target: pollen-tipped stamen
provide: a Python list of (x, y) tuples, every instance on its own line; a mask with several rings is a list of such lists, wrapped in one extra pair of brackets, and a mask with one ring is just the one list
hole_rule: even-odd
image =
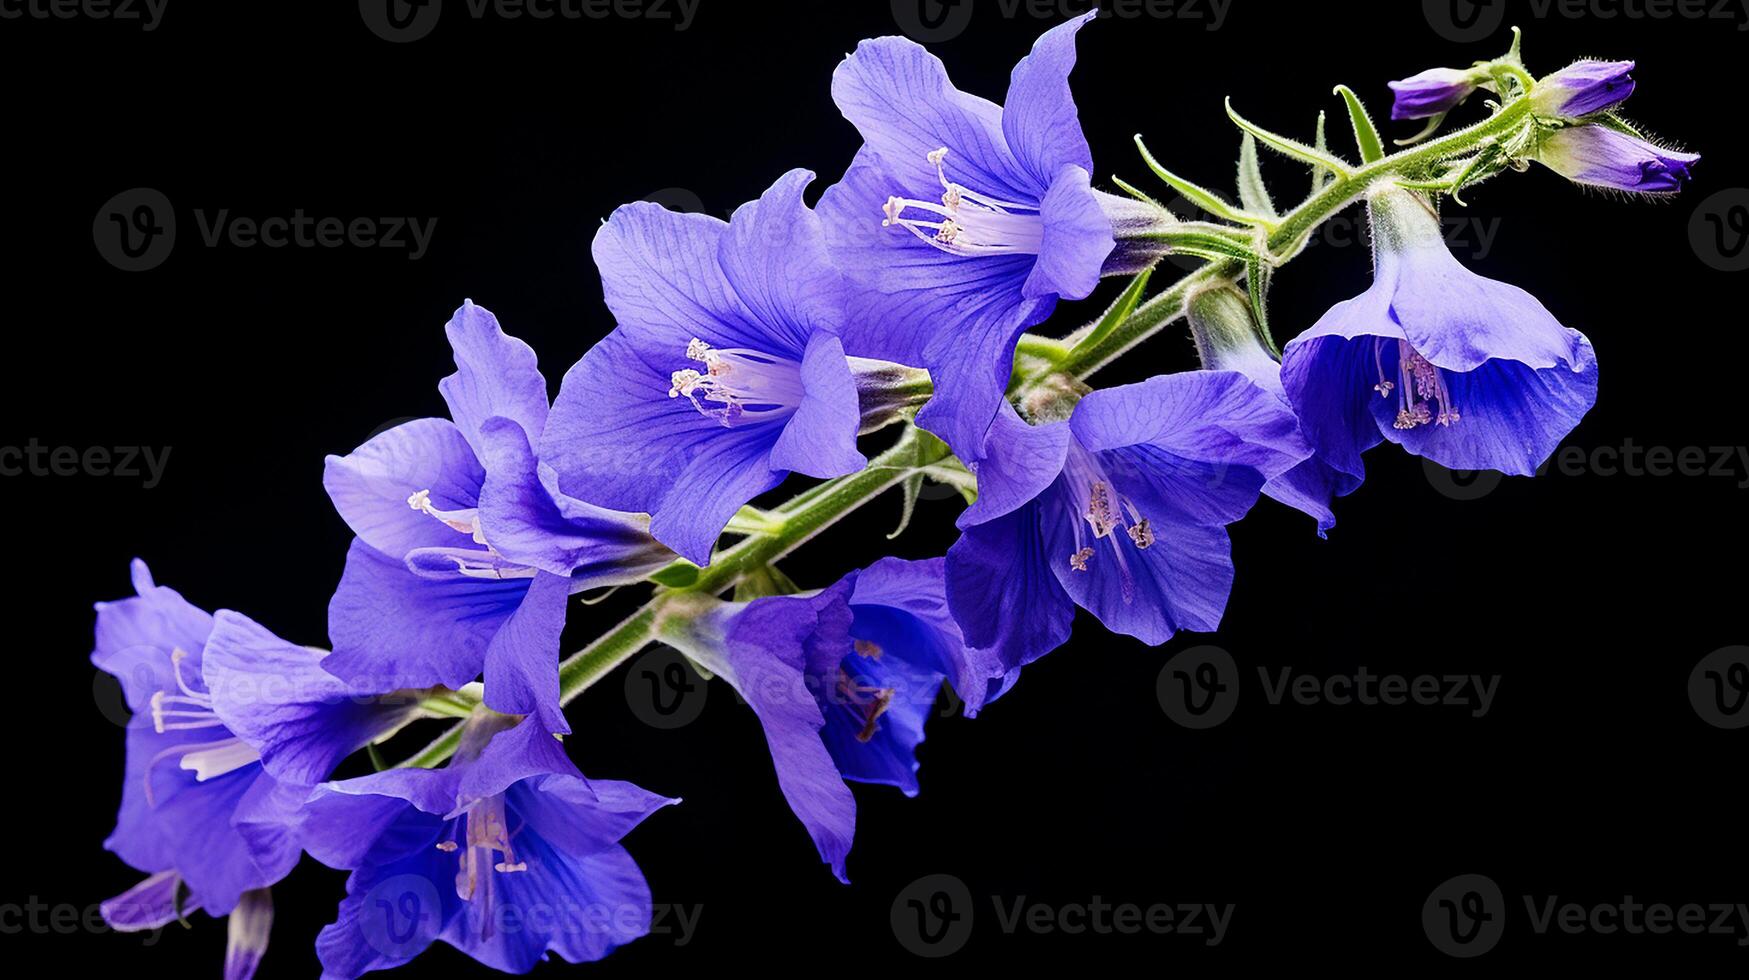
[[(944, 162), (949, 150), (941, 147), (927, 155), (944, 190), (940, 202), (892, 196), (883, 205), (883, 227), (901, 226), (920, 239), (945, 252), (966, 257), (1005, 254), (1038, 254), (1042, 249), (1044, 224), (1036, 206), (1005, 201), (982, 195), (946, 178)], [(909, 211), (921, 211), (925, 217), (905, 217)]]

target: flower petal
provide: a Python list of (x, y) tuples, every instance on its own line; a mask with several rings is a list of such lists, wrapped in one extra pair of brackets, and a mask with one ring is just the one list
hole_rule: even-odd
[(1062, 471), (1072, 434), (1068, 424), (1056, 423), (1034, 426), (1023, 421), (1013, 407), (1004, 400), (987, 437), (985, 458), (970, 465), (978, 480), (978, 498), (957, 520), (958, 527), (964, 528), (1009, 514), (1036, 498), (1054, 483)]
[(1044, 224), (1043, 240), (1038, 258), (1025, 284), (1024, 295), (1033, 299), (1055, 296), (1070, 299), (1085, 299), (1098, 286), (1106, 260), (1116, 247), (1112, 220), (1107, 216), (1092, 188), (1089, 170), (1071, 165), (1059, 171), (1042, 203), (1040, 217)]
[(824, 479), (846, 475), (862, 470), (868, 462), (855, 446), (860, 420), (858, 393), (839, 337), (822, 331), (809, 338), (801, 370), (804, 398), (771, 449), (768, 466), (774, 470), (793, 471)]
[(535, 439), (543, 431), (548, 413), (547, 383), (539, 368), (535, 353), (524, 341), (506, 335), (493, 314), (467, 300), (445, 327), (454, 354), (457, 372), (443, 379), (439, 386), (453, 419), (477, 455), (484, 455), (479, 429), (490, 417), (505, 417), (521, 425)]
[(422, 490), (429, 490), (431, 506), (444, 510), (467, 510), (476, 506), (484, 473), (465, 435), (455, 424), (443, 419), (418, 419), (380, 434), (346, 457), (327, 457), (323, 483), (340, 516), (361, 539), (381, 552), (399, 556), (420, 547), (441, 547), (457, 543), (458, 533), (438, 520), (409, 506), (409, 497)]
[[(1075, 607), (1052, 573), (1052, 565), (1059, 561), (1066, 564), (1073, 549), (1057, 554), (1048, 550), (1042, 516), (1048, 506), (1056, 505), (1048, 496), (991, 521), (965, 528), (946, 556), (946, 592), (949, 605), (970, 646), (989, 651), (1002, 674), (1023, 666), (1054, 650), (1069, 638)], [(980, 707), (995, 693), (987, 690), (957, 690), (972, 711)]]
[(498, 712), (535, 716), (547, 732), (568, 734), (570, 730), (561, 708), (558, 669), (560, 639), (565, 623), (571, 583), (567, 578), (542, 572), (531, 582), (519, 606), (494, 635), (486, 651), (484, 669), (487, 705)]
[(1001, 121), (1007, 144), (1017, 161), (1041, 185), (1051, 185), (1055, 176), (1066, 166), (1075, 166), (1088, 173), (1093, 170), (1092, 157), (1079, 120), (1068, 78), (1076, 62), (1076, 35), (1081, 27), (1098, 16), (1098, 11), (1089, 11), (1047, 31), (1013, 70)]
[(782, 176), (760, 198), (737, 209), (718, 245), (718, 257), (724, 276), (765, 337), (749, 346), (769, 354), (800, 355), (816, 330), (837, 331), (846, 321), (844, 280), (829, 258), (819, 217), (804, 205), (803, 193), (815, 174), (798, 168)]

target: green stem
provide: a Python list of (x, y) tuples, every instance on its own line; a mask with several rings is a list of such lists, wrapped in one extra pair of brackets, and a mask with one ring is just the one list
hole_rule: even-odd
[[(691, 595), (717, 595), (735, 586), (745, 574), (780, 560), (842, 518), (919, 471), (942, 461), (950, 454), (945, 445), (909, 427), (899, 442), (857, 473), (818, 485), (771, 512), (747, 514), (744, 523), (767, 523), (722, 552), (685, 587), (660, 591), (627, 619), (560, 664), (561, 703), (568, 704), (612, 670), (632, 658), (660, 635), (665, 606)], [(1487, 121), (1344, 172), (1339, 177), (1279, 220), (1265, 242), (1271, 257), (1286, 254), (1322, 222), (1353, 203), (1372, 182), (1463, 154), (1518, 127), (1529, 113), (1527, 101), (1518, 98)], [(1086, 378), (1184, 314), (1186, 300), (1197, 288), (1243, 277), (1246, 262), (1234, 260), (1207, 263), (1140, 305), (1115, 329), (1090, 346), (1026, 335), (1019, 343), (1018, 352), (1051, 366), (1024, 379), (1025, 386), (1035, 386), (1054, 373)], [(457, 724), (400, 766), (433, 767), (448, 759), (458, 747), (463, 725)]]

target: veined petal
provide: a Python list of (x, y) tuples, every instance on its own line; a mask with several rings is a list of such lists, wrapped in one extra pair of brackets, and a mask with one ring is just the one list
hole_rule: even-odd
[(744, 504), (781, 483), (787, 473), (771, 467), (771, 455), (776, 436), (769, 426), (754, 426), (742, 429), (721, 429), (708, 451), (698, 452), (672, 482), (673, 486), (652, 514), (651, 533), (681, 556), (699, 565), (708, 564), (713, 546), (730, 519)]
[(897, 186), (892, 191), (940, 193), (938, 175), (928, 155), (943, 147), (949, 148), (956, 181), (984, 195), (1007, 201), (1037, 202), (1047, 188), (1032, 178), (1009, 150), (1002, 129), (1002, 109), (986, 100), (955, 90), (941, 61), (915, 42), (897, 36), (866, 40), (834, 72), (832, 94), (842, 114), (855, 126)]
[(1089, 174), (1093, 169), (1092, 156), (1081, 127), (1068, 78), (1076, 62), (1076, 35), (1081, 27), (1097, 17), (1097, 11), (1089, 11), (1047, 31), (1013, 70), (1001, 120), (1007, 144), (1016, 159), (1040, 186), (1049, 186), (1064, 167), (1074, 166)]
[(1041, 206), (1040, 217), (1044, 225), (1043, 241), (1037, 260), (1024, 286), (1024, 295), (1033, 299), (1054, 296), (1070, 299), (1084, 299), (1098, 286), (1105, 262), (1116, 246), (1113, 224), (1102, 208), (1091, 186), (1089, 170), (1070, 164), (1057, 173)]
[(741, 206), (732, 216), (728, 230), (719, 241), (718, 258), (727, 281), (764, 336), (746, 346), (768, 353), (799, 357), (816, 331), (838, 331), (846, 321), (846, 289), (841, 275), (829, 259), (819, 217), (803, 203), (803, 193), (815, 174), (799, 168), (783, 175), (756, 201)]
[(176, 590), (156, 585), (145, 562), (135, 558), (130, 568), (137, 597), (95, 604), (96, 617), (95, 642), (91, 660), (96, 667), (118, 678), (131, 714), (138, 715), (149, 712), (151, 696), (162, 690), (176, 688), (171, 656), (178, 648), (188, 655), (184, 670), (198, 672), (201, 652), (214, 623), (211, 615), (187, 602)]
[(1411, 345), (1432, 364), (1451, 372), (1470, 372), (1491, 359), (1510, 359), (1538, 369), (1563, 365), (1577, 371), (1579, 347), (1589, 344), (1581, 334), (1562, 326), (1537, 299), (1521, 288), (1475, 274), (1460, 263), (1441, 245), (1409, 249), (1381, 267), (1396, 274), (1390, 309)]
[(321, 662), (323, 669), (352, 684), (385, 690), (463, 686), (479, 674), (492, 638), (520, 605), (529, 587), (529, 579), (427, 578), (414, 573), (400, 560), (385, 555), (356, 539), (348, 552), (344, 575), (329, 607), (329, 632), (335, 651)]
[[(1211, 632), (1218, 628), (1234, 578), (1229, 539), (1225, 527), (1185, 523), (1163, 523), (1156, 528), (1154, 544), (1145, 549), (1132, 548), (1127, 540), (1113, 543), (1123, 550), (1123, 563), (1102, 547), (1082, 572), (1074, 569), (1065, 559), (1052, 564), (1051, 569), (1063, 589), (1110, 630), (1135, 637), (1153, 646), (1165, 643), (1180, 629)], [(1077, 550), (1070, 520), (1043, 522), (1045, 546), (1049, 554), (1066, 556)]]
[(374, 685), (358, 688), (322, 669), (323, 653), (284, 641), (245, 616), (228, 610), (220, 611), (201, 666), (215, 712), (228, 730), (246, 741), (260, 753), (263, 766), (278, 779), (309, 786), (326, 778), (340, 761), (371, 742), (385, 737), (410, 720), (418, 708), (410, 697), (385, 694), (393, 689)]
[(988, 435), (986, 457), (970, 465), (978, 480), (978, 499), (958, 518), (957, 525), (963, 528), (1009, 514), (1036, 498), (1054, 483), (1062, 471), (1072, 432), (1066, 423), (1055, 423), (1033, 426), (1022, 420), (1012, 406), (1003, 400)]
[(561, 707), (558, 671), (559, 648), (570, 592), (570, 580), (544, 571), (532, 580), (519, 606), (494, 635), (486, 651), (484, 665), (486, 702), (494, 711), (534, 716), (549, 733), (570, 733)]
[(860, 420), (858, 393), (840, 339), (831, 333), (819, 332), (809, 337), (800, 375), (806, 395), (772, 447), (768, 466), (774, 470), (795, 471), (824, 480), (860, 471), (868, 462), (855, 446)]
[(1156, 377), (1140, 383), (1092, 392), (1077, 405), (1070, 422), (1077, 441), (1091, 453), (1147, 445), (1181, 459), (1224, 469), (1243, 467), (1255, 470), (1267, 479), (1285, 472), (1311, 454), (1292, 411), (1279, 398), (1236, 371), (1196, 371)]
[(447, 419), (418, 419), (380, 434), (346, 457), (328, 456), (323, 483), (340, 516), (361, 539), (383, 553), (399, 556), (417, 548), (449, 546), (462, 537), (457, 531), (409, 505), (410, 496), (428, 489), (432, 507), (444, 510), (466, 510), (476, 506), (484, 473), (464, 432)]
[(647, 517), (599, 508), (562, 494), (555, 471), (538, 460), (522, 427), (509, 419), (491, 419), (480, 428), (488, 474), (481, 491), (480, 509), (482, 529), (493, 550), (514, 563), (571, 578), (573, 589), (633, 583), (673, 558), (649, 536)]
[(100, 912), (106, 924), (119, 932), (155, 931), (202, 908), (198, 896), (188, 893), (177, 902), (183, 883), (176, 871), (168, 870), (151, 875), (122, 894), (101, 903)]
[(937, 334), (924, 350), (924, 359), (935, 385), (934, 395), (918, 414), (917, 424), (946, 441), (958, 457), (970, 464), (986, 456), (985, 439), (1005, 399), (1018, 337), (1028, 327), (1047, 318), (1055, 305), (1055, 299), (1024, 300), (1012, 293), (994, 293), (979, 297), (968, 297), (968, 302), (952, 311), (954, 326)]
[(439, 383), (453, 419), (478, 456), (484, 452), (479, 431), (485, 421), (496, 416), (512, 419), (536, 439), (544, 428), (548, 412), (548, 390), (534, 351), (524, 341), (505, 335), (494, 315), (467, 300), (445, 327), (454, 352), (457, 371)]
[[(1049, 550), (1041, 526), (1041, 511), (1046, 505), (1036, 501), (999, 518), (966, 528), (947, 554), (945, 571), (947, 601), (970, 646), (991, 652), (1002, 674), (1023, 666), (1054, 650), (1069, 638), (1074, 615), (1074, 604), (1053, 575), (1052, 564), (1067, 561), (1072, 550), (1058, 555)], [(972, 711), (982, 706), (992, 691), (957, 690)]]

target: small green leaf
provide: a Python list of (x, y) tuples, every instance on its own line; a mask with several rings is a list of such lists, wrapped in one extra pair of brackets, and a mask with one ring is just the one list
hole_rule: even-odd
[(1274, 342), (1267, 315), (1267, 292), (1272, 269), (1255, 256), (1247, 265), (1247, 290), (1253, 316), (1256, 322), (1259, 334), (1273, 354), (1279, 355)]
[(368, 757), (376, 772), (381, 772), (392, 768), (383, 755), (378, 745), (373, 743), (366, 746)]
[(1393, 141), (1395, 145), (1402, 147), (1410, 146), (1422, 142), (1438, 131), (1442, 125), (1448, 113), (1442, 112), (1431, 117), (1423, 128), (1413, 136), (1403, 139), (1397, 139)]
[(1164, 206), (1147, 194), (1120, 178), (1112, 177), (1113, 183), (1137, 200), (1160, 207), (1164, 210)]
[(687, 588), (698, 580), (701, 569), (687, 560), (680, 559), (650, 575), (650, 581), (669, 588)]
[(1248, 210), (1273, 218), (1277, 217), (1278, 213), (1261, 176), (1256, 140), (1251, 134), (1247, 133), (1243, 136), (1238, 166), (1238, 187), (1241, 204)]
[(1232, 107), (1230, 98), (1226, 104), (1227, 114), (1232, 121), (1243, 130), (1252, 134), (1262, 143), (1287, 156), (1324, 169), (1342, 178), (1348, 177), (1352, 171), (1349, 165), (1329, 153), (1268, 131), (1239, 115)]
[(1094, 348), (1127, 319), (1137, 306), (1154, 271), (1150, 268), (1138, 274), (1077, 345), (1071, 357), (1076, 353)]
[(1213, 192), (1171, 173), (1157, 162), (1138, 134), (1135, 142), (1147, 166), (1161, 179), (1192, 203), (1215, 217), (1242, 224), (1268, 226), (1272, 224), (1264, 217), (1250, 213), (1235, 207)]
[(1344, 85), (1338, 85), (1334, 91), (1343, 98), (1349, 113), (1356, 140), (1363, 163), (1371, 163), (1383, 158), (1385, 154), (1378, 131), (1362, 103), (1353, 91)]

